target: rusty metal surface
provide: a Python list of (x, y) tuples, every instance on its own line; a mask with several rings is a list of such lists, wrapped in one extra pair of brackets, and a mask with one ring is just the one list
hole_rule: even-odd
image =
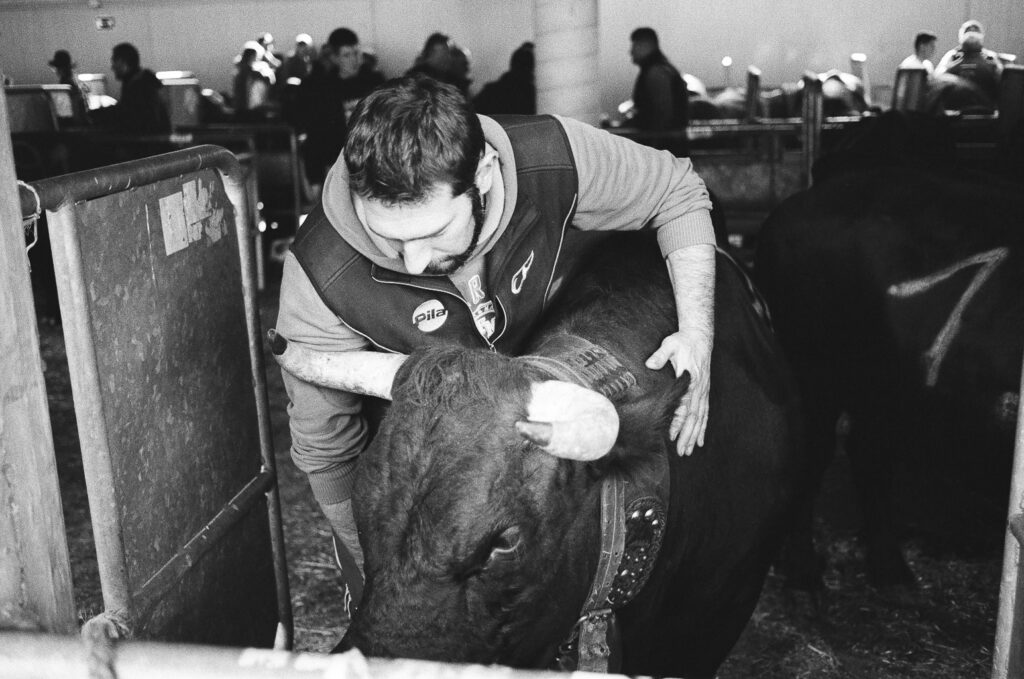
[[(219, 174), (213, 168), (187, 172), (181, 176), (130, 188), (131, 182), (89, 179), (94, 184), (109, 184), (117, 192), (78, 202), (72, 207), (87, 323), (76, 330), (90, 334), (112, 489), (116, 507), (113, 511), (120, 537), (133, 631), (137, 637), (225, 644), (270, 645), (277, 620), (274, 579), (264, 497), (259, 495), (216, 544), (202, 546), (193, 567), (170, 581), (164, 576), (149, 581), (260, 472), (260, 429), (257, 422), (234, 213)], [(42, 187), (43, 203), (60, 204), (65, 200)], [(93, 424), (79, 421), (80, 430)]]

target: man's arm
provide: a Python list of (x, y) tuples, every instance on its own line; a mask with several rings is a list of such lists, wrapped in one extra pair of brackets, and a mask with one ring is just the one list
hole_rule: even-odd
[(658, 370), (671, 362), (677, 378), (689, 372), (690, 385), (676, 410), (670, 426), (670, 438), (675, 439), (679, 455), (690, 455), (696, 445), (703, 445), (709, 410), (710, 368), (714, 330), (715, 248), (710, 245), (694, 245), (673, 251), (666, 258), (673, 289), (678, 319), (678, 331), (664, 339), (660, 347), (646, 362), (648, 368)]
[(695, 172), (689, 159), (674, 157), (670, 152), (654, 150), (576, 121), (559, 118), (565, 127), (576, 162), (579, 179), (579, 197), (574, 226), (582, 230), (629, 230), (647, 227), (657, 229), (660, 248), (667, 261), (677, 307), (678, 331), (665, 339), (658, 351), (648, 359), (648, 367), (659, 369), (670, 362), (679, 377), (684, 370), (690, 373), (691, 386), (676, 412), (670, 432), (676, 440), (679, 454), (688, 454), (704, 440), (708, 410), (710, 358), (713, 340), (713, 311), (715, 276), (714, 232), (710, 217), (711, 201), (705, 186)]
[[(356, 459), (365, 447), (368, 437), (360, 396), (309, 384), (282, 370), (283, 381), (289, 396), (289, 426), (292, 440), (291, 456), (296, 466), (306, 474), (314, 495), (336, 532), (343, 534), (350, 526), (351, 513), (350, 504)], [(286, 258), (282, 279), (277, 331), (290, 341), (321, 351), (345, 351), (365, 348), (367, 342), (341, 323), (320, 298), (292, 254)]]

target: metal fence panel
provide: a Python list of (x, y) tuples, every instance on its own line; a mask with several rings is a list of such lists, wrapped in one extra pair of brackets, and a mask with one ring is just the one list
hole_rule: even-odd
[[(78, 199), (73, 187), (57, 210), (48, 212), (81, 443), (106, 610), (126, 617), (137, 638), (268, 647), (273, 642), (280, 609), (264, 492), (273, 488), (273, 473), (261, 465), (261, 432), (251, 359), (239, 242), (234, 205), (217, 170), (199, 169), (144, 181), (107, 194)], [(161, 163), (159, 157), (125, 165), (141, 167)]]

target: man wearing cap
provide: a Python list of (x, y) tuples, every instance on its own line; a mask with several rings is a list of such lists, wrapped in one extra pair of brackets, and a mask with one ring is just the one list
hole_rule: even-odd
[(71, 86), (71, 97), (73, 109), (73, 118), (76, 123), (85, 124), (88, 119), (88, 107), (87, 103), (88, 89), (79, 81), (74, 72), (75, 66), (68, 50), (56, 50), (52, 59), (48, 63), (57, 76), (59, 84)]
[(971, 82), (994, 104), (997, 99), (999, 83), (1002, 71), (1002, 64), (996, 52), (983, 47), (984, 33), (982, 24), (976, 20), (968, 20), (961, 25), (958, 34), (959, 46), (950, 50), (943, 56), (935, 70), (935, 75), (948, 74), (957, 76)]
[[(679, 454), (689, 454), (703, 443), (708, 413), (709, 376), (712, 345), (715, 254), (708, 193), (689, 160), (660, 152), (571, 119), (557, 116), (520, 116), (500, 120), (476, 115), (462, 93), (452, 86), (418, 74), (385, 83), (355, 106), (344, 151), (325, 179), (321, 203), (302, 224), (284, 266), (277, 331), (288, 340), (320, 353), (369, 349), (401, 353), (436, 343), (453, 343), (516, 355), (567, 276), (564, 247), (566, 231), (655, 229), (674, 288), (679, 327), (648, 357), (647, 368), (689, 374), (692, 381), (669, 426)], [(346, 581), (357, 586), (361, 552), (351, 508), (356, 460), (371, 440), (361, 397), (308, 383), (286, 372), (293, 460), (304, 472), (334, 531)]]

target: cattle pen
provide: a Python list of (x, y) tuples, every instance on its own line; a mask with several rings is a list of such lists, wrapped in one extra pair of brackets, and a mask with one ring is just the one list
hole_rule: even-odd
[[(12, 465), (24, 465), (24, 477), (37, 480), (31, 487), (6, 484), (0, 489), (0, 504), (9, 509), (0, 534), (5, 545), (16, 544), (17, 550), (4, 549), (0, 559), (0, 622), (15, 628), (21, 619), (26, 629), (41, 629), (53, 633), (0, 632), (0, 676), (72, 676), (92, 669), (96, 640), (77, 641), (73, 636), (77, 628), (68, 558), (55, 473), (46, 392), (41, 379), (39, 345), (24, 249), (21, 245), (23, 215), (15, 213), (22, 199), (14, 194), (15, 180), (8, 146), (0, 149), (0, 189), (5, 212), (0, 217), (1, 299), (14, 320), (2, 329), (4, 376), (15, 376), (12, 391), (5, 391), (0, 431), (5, 479)], [(137, 641), (116, 642), (105, 659), (117, 677), (148, 676), (154, 666), (163, 666), (165, 676), (369, 676), (392, 677), (425, 676), (540, 676), (544, 674), (494, 668), (438, 666), (413, 662), (287, 653), (291, 645), (287, 585), (280, 569), (255, 575), (253, 580), (266, 587), (256, 596), (263, 604), (260, 613), (274, 619), (269, 634), (265, 628), (255, 635), (263, 646), (280, 649), (237, 649)], [(1024, 430), (1018, 413), (1017, 447), (993, 676), (1000, 679), (1019, 675), (1024, 659), (1024, 605), (1020, 596), (1020, 543), (1024, 494)], [(267, 524), (252, 530), (266, 533), (257, 558), (276, 561), (280, 526), (275, 524), (274, 465), (272, 455), (257, 462), (243, 489), (227, 498), (228, 514), (255, 506)], [(185, 206), (206, 185), (204, 177), (183, 180), (168, 210), (176, 226), (183, 249), (211, 239), (211, 217), (221, 204)], [(842, 123), (818, 120), (818, 127), (804, 126), (816, 117), (813, 101), (804, 121), (768, 124), (760, 132), (803, 130), (806, 149), (820, 142), (820, 130)], [(184, 549), (168, 570), (155, 569), (167, 582), (159, 587), (165, 593), (207, 549)], [(252, 369), (253, 408), (259, 410), (262, 358), (250, 332), (243, 351)], [(126, 580), (118, 586), (104, 584), (104, 599), (110, 589), (113, 612), (132, 612), (145, 597), (126, 597)], [(252, 261), (253, 221), (238, 215), (240, 262)], [(236, 519), (227, 517), (224, 524), (203, 520), (223, 532)], [(259, 414), (253, 431), (265, 428), (265, 416)], [(243, 198), (235, 198), (235, 210), (250, 203)], [(140, 406), (149, 395), (137, 394), (133, 403)], [(10, 137), (0, 124), (0, 144)], [(186, 152), (181, 158), (196, 158), (195, 152)], [(207, 532), (193, 546), (207, 541)], [(116, 567), (104, 577), (116, 577)], [(168, 204), (157, 199), (158, 210)], [(166, 237), (157, 243), (167, 248)]]

